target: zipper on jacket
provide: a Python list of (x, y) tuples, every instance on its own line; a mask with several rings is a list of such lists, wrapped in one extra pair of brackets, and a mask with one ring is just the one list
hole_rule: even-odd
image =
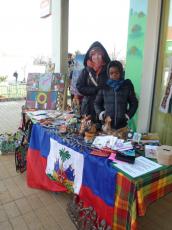
[(117, 101), (116, 96), (117, 98), (117, 92), (115, 90), (115, 126), (116, 128), (117, 118)]

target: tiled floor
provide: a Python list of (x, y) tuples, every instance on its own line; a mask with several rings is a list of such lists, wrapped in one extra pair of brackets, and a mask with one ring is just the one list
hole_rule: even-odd
[(67, 214), (66, 210), (67, 202), (69, 201), (70, 195), (63, 193), (54, 193), (46, 191), (33, 189), (27, 187), (25, 174), (19, 174), (15, 172), (14, 156), (10, 155), (2, 156), (1, 154), (0, 159), (0, 230), (23, 230), (28, 229), (32, 230), (36, 229), (61, 230), (74, 230), (76, 229)]

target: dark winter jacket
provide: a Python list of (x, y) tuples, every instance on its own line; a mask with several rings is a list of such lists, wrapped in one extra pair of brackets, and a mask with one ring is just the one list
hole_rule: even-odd
[(99, 116), (99, 114), (103, 111), (105, 111), (105, 116), (110, 116), (112, 120), (112, 128), (117, 129), (124, 127), (127, 125), (127, 119), (125, 115), (126, 113), (130, 119), (131, 118), (133, 117), (137, 109), (138, 105), (138, 101), (135, 94), (134, 89), (132, 82), (128, 79), (123, 81), (123, 83), (117, 91), (114, 91), (114, 89), (108, 86), (104, 89), (99, 91), (95, 100), (95, 110), (97, 115)]
[[(96, 95), (100, 88), (104, 88), (104, 87), (106, 84), (107, 79), (108, 79), (106, 70), (107, 66), (108, 62), (109, 64), (110, 59), (104, 47), (98, 42), (94, 42), (90, 47), (87, 52), (84, 59), (84, 66), (85, 66), (80, 75), (77, 82), (76, 86), (80, 94), (81, 93), (84, 97), (82, 103), (81, 110), (81, 114), (84, 115), (92, 115), (92, 119), (95, 120), (95, 117), (94, 102)], [(95, 47), (99, 47), (103, 50), (104, 54), (104, 60), (105, 64), (102, 69), (98, 76), (97, 77), (95, 71), (91, 68), (87, 66), (87, 62), (89, 58), (89, 52)], [(97, 86), (93, 83), (90, 77), (90, 75), (93, 77), (97, 85)]]

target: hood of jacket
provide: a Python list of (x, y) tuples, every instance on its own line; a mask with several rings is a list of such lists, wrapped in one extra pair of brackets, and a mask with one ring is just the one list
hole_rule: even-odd
[(110, 61), (109, 55), (108, 54), (106, 50), (102, 44), (99, 42), (97, 41), (93, 43), (89, 48), (86, 53), (84, 60), (84, 64), (85, 68), (87, 65), (87, 61), (89, 58), (89, 52), (95, 47), (100, 47), (100, 50), (101, 48), (104, 54), (104, 58), (103, 59), (106, 64), (107, 65)]

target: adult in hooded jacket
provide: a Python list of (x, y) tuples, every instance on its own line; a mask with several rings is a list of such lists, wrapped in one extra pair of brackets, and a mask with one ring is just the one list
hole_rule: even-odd
[(94, 101), (99, 90), (104, 88), (106, 84), (107, 79), (108, 79), (107, 75), (107, 71), (106, 71), (108, 63), (110, 62), (110, 59), (107, 52), (103, 46), (100, 42), (96, 41), (90, 47), (86, 53), (84, 60), (84, 68), (81, 73), (78, 79), (76, 86), (80, 94), (81, 93), (84, 97), (82, 102), (81, 111), (81, 115), (91, 115), (92, 120), (96, 122), (96, 115), (94, 107)]
[(106, 120), (104, 119), (108, 116), (112, 119), (111, 126), (112, 128), (117, 130), (126, 126), (128, 122), (128, 120), (132, 118), (136, 112), (136, 111), (138, 107), (138, 101), (135, 94), (134, 87), (130, 79), (124, 79), (124, 73), (122, 64), (118, 61), (111, 61), (107, 67), (107, 71), (109, 78), (106, 83), (106, 88), (102, 90), (99, 91), (95, 100), (95, 111), (99, 118), (99, 120)]

